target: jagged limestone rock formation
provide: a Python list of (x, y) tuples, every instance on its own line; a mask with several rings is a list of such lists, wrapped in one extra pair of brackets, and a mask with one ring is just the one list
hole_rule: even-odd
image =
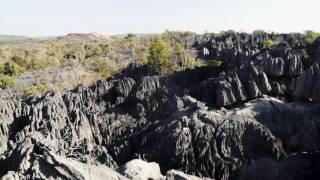
[[(198, 42), (199, 49), (207, 48), (204, 58), (222, 58), (225, 64), (221, 67), (201, 67), (167, 75), (159, 75), (148, 65), (131, 65), (122, 72), (106, 80), (102, 80), (90, 87), (81, 85), (65, 94), (50, 91), (42, 95), (20, 99), (12, 97), (6, 92), (0, 92), (8, 95), (0, 96), (0, 177), (11, 179), (59, 179), (98, 179), (102, 177), (112, 179), (145, 179), (149, 178), (160, 179), (194, 179), (206, 177), (219, 180), (248, 179), (271, 179), (286, 177), (293, 180), (306, 178), (315, 179), (319, 176), (317, 169), (319, 167), (318, 158), (320, 126), (318, 85), (319, 67), (300, 40), (290, 36), (282, 38), (288, 43), (281, 43), (273, 47), (266, 47), (263, 42), (274, 35), (267, 36), (227, 35)], [(310, 98), (311, 102), (298, 101)], [(266, 174), (275, 169), (274, 173)]]
[[(239, 170), (256, 160), (267, 158), (274, 160), (279, 160), (286, 157), (288, 153), (299, 152), (305, 150), (312, 151), (317, 150), (319, 140), (316, 135), (319, 131), (317, 126), (311, 125), (319, 122), (316, 112), (319, 106), (308, 107), (307, 105), (288, 104), (272, 98), (265, 97), (261, 99), (251, 101), (236, 109), (211, 109), (210, 104), (206, 104), (190, 96), (180, 92), (190, 92), (194, 89), (179, 83), (174, 83), (167, 79), (176, 78), (174, 82), (179, 82), (179, 76), (168, 77), (152, 76), (144, 76), (134, 77), (127, 73), (126, 77), (104, 81), (100, 81), (92, 87), (80, 86), (64, 95), (51, 91), (41, 96), (31, 97), (23, 101), (13, 100), (1, 100), (6, 103), (1, 112), (3, 120), (1, 125), (8, 128), (3, 128), (2, 133), (3, 144), (2, 149), (3, 154), (0, 166), (6, 166), (2, 171), (2, 175), (41, 177), (46, 178), (56, 175), (52, 174), (43, 175), (42, 168), (55, 168), (45, 164), (39, 165), (39, 172), (30, 171), (31, 165), (30, 158), (25, 157), (29, 152), (37, 153), (33, 148), (42, 144), (53, 154), (64, 159), (70, 159), (96, 167), (104, 165), (116, 169), (132, 159), (139, 158), (149, 161), (159, 163), (162, 174), (169, 170), (174, 169), (201, 177), (210, 177), (216, 179), (236, 179)], [(232, 96), (232, 103), (242, 102), (258, 96), (250, 96), (250, 85), (250, 81), (241, 81), (241, 78), (252, 77), (260, 97), (271, 89), (264, 72), (248, 65), (249, 75), (244, 75), (237, 71), (230, 71), (219, 76), (228, 85), (224, 88), (207, 92), (207, 97), (224, 98), (223, 95)], [(195, 87), (209, 87), (200, 81)], [(128, 177), (134, 177), (123, 171), (119, 171)], [(70, 172), (66, 177), (79, 172)], [(212, 85), (213, 89), (221, 86)], [(203, 82), (211, 82), (210, 78)], [(216, 106), (218, 101), (211, 103)], [(81, 175), (75, 175), (79, 180)], [(219, 106), (226, 106), (222, 102)]]

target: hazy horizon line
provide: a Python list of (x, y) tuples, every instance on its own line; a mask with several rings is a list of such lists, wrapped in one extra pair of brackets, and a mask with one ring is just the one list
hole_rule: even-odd
[(135, 32), (115, 33), (109, 33), (98, 31), (94, 31), (86, 32), (82, 31), (70, 32), (56, 34), (38, 35), (19, 34), (9, 33), (0, 33), (1, 36), (18, 36), (30, 38), (50, 37), (54, 37), (65, 36), (69, 34), (76, 33), (83, 34), (98, 33), (107, 36), (119, 36), (129, 34), (142, 34), (140, 35), (148, 34), (161, 34), (167, 32), (165, 31), (174, 32), (190, 32), (198, 34), (213, 33), (219, 33), (229, 31), (231, 30), (240, 33), (252, 33), (257, 30), (261, 30), (266, 32), (269, 33), (283, 34), (300, 33), (304, 33), (307, 31), (311, 31), (318, 32), (313, 30), (308, 29), (299, 31), (292, 31), (290, 32), (267, 30), (262, 29), (258, 29), (250, 31), (238, 30), (231, 29), (216, 31), (210, 31), (204, 30), (203, 32), (199, 32), (187, 30), (171, 30), (167, 29), (160, 32)]

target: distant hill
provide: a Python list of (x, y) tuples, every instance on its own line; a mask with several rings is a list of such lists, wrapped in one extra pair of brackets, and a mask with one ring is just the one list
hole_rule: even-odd
[(15, 35), (0, 35), (0, 43), (20, 43), (27, 42), (44, 41), (56, 39), (56, 37), (54, 36), (50, 36), (36, 37), (32, 37), (31, 39), (31, 37)]
[(70, 33), (64, 36), (61, 36), (57, 38), (60, 40), (83, 40), (87, 41), (102, 40), (106, 40), (110, 39), (110, 37), (106, 35), (95, 32), (91, 32), (93, 33)]
[(25, 36), (9, 35), (0, 35), (0, 42), (18, 42), (31, 40), (33, 39)]

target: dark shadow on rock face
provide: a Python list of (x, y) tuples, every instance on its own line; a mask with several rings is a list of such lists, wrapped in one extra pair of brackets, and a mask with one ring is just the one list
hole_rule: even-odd
[(30, 119), (29, 121), (28, 117), (17, 117), (19, 118), (15, 118), (15, 120), (10, 126), (10, 132), (9, 139), (11, 140), (15, 140), (16, 131), (17, 132), (19, 132), (23, 130), (26, 126), (30, 124)]

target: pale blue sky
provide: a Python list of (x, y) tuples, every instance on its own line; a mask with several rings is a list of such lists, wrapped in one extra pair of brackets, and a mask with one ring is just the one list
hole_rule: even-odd
[(147, 33), (162, 32), (166, 29), (173, 30), (187, 30), (202, 33), (205, 31), (216, 32), (223, 30), (233, 29), (239, 31), (251, 31), (255, 29), (259, 29), (270, 30), (278, 32), (294, 32), (308, 30), (320, 31), (320, 4), (319, 0), (305, 0), (301, 1), (297, 0), (0, 0), (0, 34), (14, 34), (32, 36), (62, 35), (71, 32), (91, 32), (95, 31), (107, 34), (138, 33)]

